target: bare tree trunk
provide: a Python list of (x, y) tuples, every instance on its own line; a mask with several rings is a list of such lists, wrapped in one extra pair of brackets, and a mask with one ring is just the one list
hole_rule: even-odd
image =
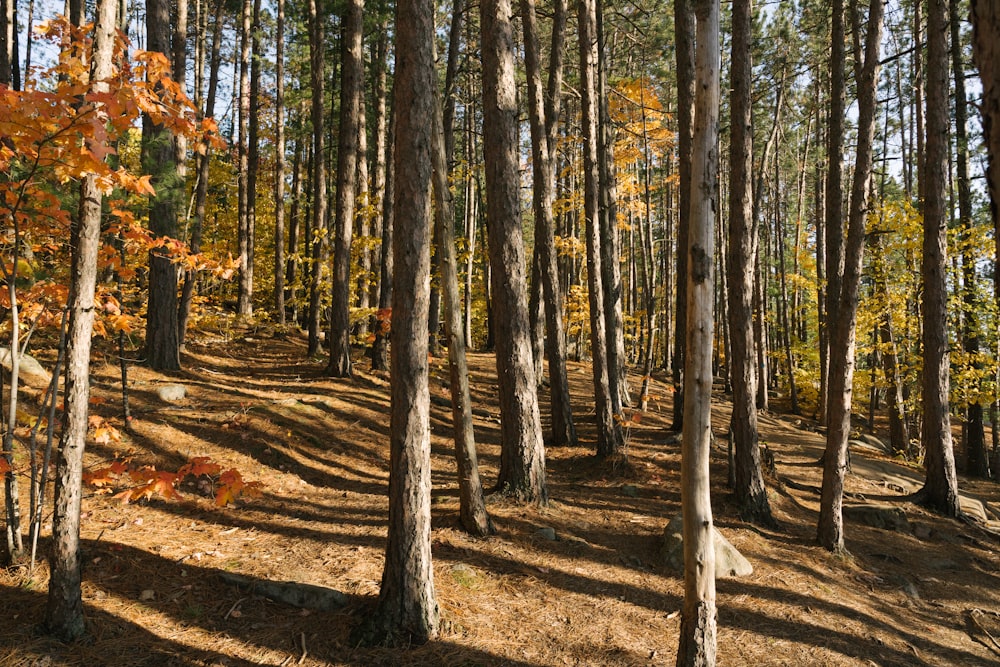
[(948, 64), (947, 41), (948, 20), (946, 0), (929, 0), (927, 22), (927, 56), (926, 113), (927, 133), (923, 184), (924, 200), (924, 229), (922, 273), (924, 290), (922, 303), (924, 319), (922, 340), (924, 355), (922, 386), (923, 425), (922, 440), (925, 451), (926, 481), (916, 497), (919, 501), (949, 516), (960, 515), (957, 480), (951, 434), (949, 403), (949, 363), (947, 321), (948, 298), (946, 281), (947, 261), (945, 188), (947, 175), (948, 135)]
[(398, 107), (394, 169), (397, 178), (394, 207), (399, 233), (394, 235), (394, 276), (392, 338), (389, 519), (388, 540), (380, 593), (374, 616), (360, 630), (369, 643), (400, 645), (421, 644), (437, 636), (439, 612), (434, 589), (431, 553), (431, 479), (427, 333), (432, 159), (432, 125), (426, 121), (437, 113), (434, 95), (437, 84), (433, 56), (434, 24), (434, 3), (416, 1), (397, 4), (397, 34), (396, 99)]
[(363, 90), (363, 58), (362, 45), (364, 0), (349, 0), (345, 6), (342, 23), (340, 111), (340, 121), (337, 150), (336, 202), (333, 250), (333, 283), (331, 296), (330, 359), (326, 372), (332, 377), (350, 377), (352, 373), (350, 329), (350, 273), (357, 172), (360, 103)]
[(309, 310), (308, 315), (308, 356), (319, 353), (319, 311), (320, 285), (326, 254), (326, 233), (327, 203), (324, 137), (324, 60), (323, 47), (324, 41), (323, 16), (320, 11), (318, 0), (309, 0), (308, 6), (310, 37), (310, 86), (312, 91), (311, 110), (313, 139), (312, 172), (312, 234), (306, 237), (311, 256)]
[(251, 168), (249, 138), (252, 106), (251, 101), (251, 88), (252, 28), (254, 21), (254, 6), (251, 0), (243, 0), (241, 17), (238, 108), (238, 219), (237, 236), (239, 268), (237, 311), (238, 317), (245, 318), (252, 314), (252, 279), (250, 230), (252, 225), (251, 216)]
[[(48, 599), (45, 620), (47, 630), (66, 643), (80, 638), (85, 632), (81, 586), (81, 564), (79, 537), (82, 490), (83, 458), (87, 434), (90, 378), (90, 358), (101, 221), (102, 195), (94, 175), (90, 175), (81, 182), (79, 220), (72, 227), (71, 289), (69, 301), (69, 326), (63, 423), (57, 460)], [(114, 73), (113, 58), (115, 39), (117, 4), (115, 0), (100, 0), (97, 4), (89, 88), (96, 93), (108, 92), (108, 82)]]
[[(177, 289), (177, 267), (161, 249), (155, 249), (149, 253), (149, 280), (145, 354), (147, 363), (155, 370), (176, 370), (180, 369), (178, 326)], [(155, 236), (176, 238), (178, 214), (183, 185), (178, 175), (173, 141), (169, 129), (157, 124), (148, 116), (143, 115), (142, 171), (152, 175), (151, 183), (156, 191), (150, 202), (149, 219), (150, 228)], [(150, 0), (147, 4), (147, 50), (170, 54), (170, 17), (169, 4), (163, 0)]]
[(387, 167), (385, 177), (385, 186), (383, 203), (380, 257), (380, 274), (377, 318), (378, 322), (371, 351), (373, 370), (389, 370), (389, 342), (391, 305), (393, 297), (394, 264), (393, 258), (394, 216), (394, 188), (395, 176), (393, 155), (396, 119), (396, 106), (394, 101), (390, 112), (389, 129), (385, 148)]
[(756, 400), (756, 360), (752, 327), (753, 261), (757, 251), (758, 233), (753, 214), (751, 170), (753, 150), (752, 113), (752, 69), (750, 47), (752, 28), (751, 0), (733, 0), (733, 21), (731, 114), (730, 169), (729, 244), (728, 253), (729, 273), (728, 289), (733, 401), (731, 427), (735, 457), (734, 477), (736, 500), (744, 519), (771, 525), (773, 521), (762, 474), (759, 449)]
[[(828, 429), (817, 539), (821, 545), (835, 552), (845, 551), (842, 509), (844, 477), (846, 472), (852, 401), (852, 388), (855, 360), (857, 311), (873, 155), (874, 130), (880, 46), (883, 21), (883, 4), (881, 0), (872, 0), (869, 11), (864, 61), (858, 77), (858, 142), (852, 187), (843, 277), (830, 344), (830, 390), (828, 406)], [(853, 0), (852, 13), (857, 14), (857, 0)], [(860, 21), (855, 19), (857, 30)]]
[(580, 53), (581, 95), (584, 147), (584, 198), (591, 335), (592, 366), (595, 390), (595, 408), (597, 415), (597, 456), (615, 458), (624, 455), (624, 443), (619, 422), (615, 418), (616, 394), (612, 391), (611, 375), (614, 371), (608, 358), (607, 319), (605, 309), (608, 302), (604, 299), (603, 268), (604, 254), (600, 250), (599, 222), (599, 189), (598, 119), (599, 109), (596, 75), (597, 53), (596, 14), (594, 0), (579, 0), (578, 14)]
[(275, 74), (276, 78), (275, 101), (275, 155), (276, 159), (274, 179), (275, 224), (274, 237), (275, 254), (274, 261), (274, 307), (278, 323), (283, 326), (286, 321), (285, 296), (285, 185), (286, 160), (285, 151), (284, 64), (284, 42), (285, 0), (277, 0)]
[(672, 430), (679, 431), (683, 428), (684, 379), (687, 315), (687, 296), (685, 284), (687, 273), (687, 261), (691, 189), (691, 162), (685, 157), (691, 155), (692, 129), (694, 112), (695, 80), (695, 48), (694, 39), (696, 24), (691, 0), (674, 0), (677, 85), (677, 121), (678, 129), (677, 144), (680, 157), (678, 171), (679, 187), (677, 249), (676, 274), (677, 278), (674, 351), (672, 361), (672, 376), (674, 388)]
[(492, 294), (492, 318), (495, 334), (502, 440), (498, 491), (526, 502), (547, 503), (544, 451), (529, 337), (524, 256), (519, 197), (517, 118), (518, 111), (515, 86), (512, 14), (510, 0), (485, 0), (481, 6), (481, 32), (483, 59), (483, 99), (484, 149), (486, 173), (488, 231)]
[(539, 266), (539, 276), (544, 293), (545, 347), (549, 365), (552, 430), (552, 445), (576, 445), (576, 433), (571, 410), (566, 368), (563, 323), (563, 297), (558, 280), (557, 254), (555, 249), (553, 207), (555, 195), (555, 175), (554, 152), (557, 131), (562, 70), (562, 47), (565, 24), (566, 0), (556, 0), (554, 11), (552, 49), (549, 73), (548, 96), (542, 91), (541, 70), (541, 57), (534, 0), (520, 0), (524, 37), (532, 143), (533, 179), (533, 201), (535, 217), (535, 245)]
[(716, 659), (716, 619), (715, 558), (709, 472), (711, 433), (712, 354), (714, 327), (714, 235), (715, 213), (718, 208), (718, 154), (717, 149), (720, 75), (719, 0), (696, 0), (694, 6), (697, 17), (696, 86), (691, 175), (691, 213), (686, 282), (688, 310), (685, 368), (685, 410), (682, 443), (681, 481), (684, 564), (684, 597), (677, 660), (677, 666), (712, 666)]

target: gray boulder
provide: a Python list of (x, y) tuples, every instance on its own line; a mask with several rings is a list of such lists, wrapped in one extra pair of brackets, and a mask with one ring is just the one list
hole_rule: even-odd
[[(713, 525), (715, 560), (715, 578), (724, 578), (748, 576), (753, 572), (752, 565)], [(683, 520), (681, 515), (675, 515), (666, 527), (664, 534), (663, 558), (668, 568), (677, 573), (682, 575), (684, 566), (683, 543)]]
[(186, 387), (182, 385), (174, 384), (160, 386), (156, 392), (159, 399), (165, 402), (171, 403), (180, 401), (184, 399), (186, 395)]
[[(19, 383), (38, 389), (47, 389), (51, 381), (51, 374), (33, 357), (23, 353), (19, 358), (19, 369), (18, 373)], [(9, 347), (3, 346), (0, 349), (0, 365), (6, 370), (8, 377), (12, 369), (12, 361)]]

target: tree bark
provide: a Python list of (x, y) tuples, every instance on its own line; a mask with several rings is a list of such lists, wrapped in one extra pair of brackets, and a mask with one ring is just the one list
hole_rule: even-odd
[(252, 314), (252, 279), (250, 230), (252, 225), (251, 218), (251, 168), (249, 139), (251, 116), (251, 83), (252, 29), (254, 22), (254, 3), (249, 0), (244, 0), (241, 13), (238, 109), (238, 209), (237, 243), (239, 265), (237, 311), (238, 317), (247, 318)]
[[(858, 96), (858, 140), (852, 187), (843, 275), (830, 344), (830, 362), (827, 442), (823, 459), (824, 465), (818, 533), (819, 544), (834, 552), (845, 551), (842, 510), (844, 476), (846, 472), (851, 416), (853, 379), (855, 360), (857, 312), (872, 164), (880, 46), (883, 21), (883, 4), (881, 0), (872, 0), (869, 11), (864, 63), (860, 67), (857, 84)], [(857, 12), (856, 0), (851, 10)]]
[(317, 0), (309, 0), (308, 6), (310, 37), (309, 49), (310, 55), (310, 86), (312, 91), (311, 110), (313, 144), (312, 167), (312, 212), (311, 236), (307, 236), (307, 247), (312, 259), (310, 274), (310, 288), (308, 322), (308, 342), (307, 355), (312, 356), (319, 352), (319, 312), (320, 280), (325, 262), (327, 238), (326, 231), (327, 206), (324, 123), (324, 38), (323, 17)]
[(922, 399), (923, 417), (922, 440), (925, 451), (926, 480), (917, 497), (918, 501), (949, 516), (960, 515), (957, 480), (951, 434), (949, 403), (949, 363), (947, 321), (948, 296), (947, 291), (947, 230), (946, 195), (948, 142), (948, 62), (947, 41), (948, 19), (946, 0), (929, 0), (927, 22), (926, 141), (923, 179), (924, 205), (923, 260), (922, 264), (923, 296), (922, 302), (924, 319), (922, 339), (924, 356), (922, 383)]
[(276, 79), (275, 98), (275, 157), (274, 192), (275, 218), (274, 241), (275, 250), (274, 263), (274, 290), (273, 294), (275, 314), (279, 324), (284, 325), (286, 321), (285, 296), (285, 184), (286, 161), (285, 148), (284, 56), (285, 0), (277, 0), (275, 75)]
[(331, 297), (330, 358), (326, 373), (333, 377), (348, 377), (352, 376), (350, 312), (350, 275), (357, 172), (360, 103), (363, 87), (363, 58), (362, 45), (364, 0), (349, 0), (346, 4), (342, 20), (340, 118), (337, 152), (337, 179), (334, 240), (333, 249), (333, 283)]
[(397, 5), (397, 54), (395, 95), (397, 102), (394, 209), (399, 233), (394, 235), (394, 274), (391, 376), (389, 527), (385, 564), (375, 615), (361, 630), (370, 643), (400, 645), (421, 644), (437, 636), (439, 612), (434, 589), (431, 555), (431, 484), (427, 320), (430, 281), (429, 266), (432, 157), (432, 125), (426, 121), (437, 113), (434, 95), (437, 84), (433, 58), (434, 4), (426, 0), (405, 0)]
[(677, 660), (677, 666), (714, 666), (716, 659), (716, 619), (715, 558), (709, 472), (711, 433), (712, 354), (714, 327), (714, 235), (715, 213), (718, 209), (718, 128), (720, 73), (719, 22), (719, 0), (696, 0), (694, 7), (697, 18), (696, 87), (692, 148), (690, 229), (686, 280), (687, 310), (684, 408), (681, 473), (684, 565), (684, 597)]
[(510, 0), (485, 0), (481, 6), (481, 31), (483, 66), (483, 116), (487, 198), (488, 240), (491, 270), (492, 302), (501, 416), (501, 456), (497, 490), (525, 502), (547, 503), (544, 453), (530, 340), (519, 193), (517, 105), (514, 66), (514, 45)]
[(744, 519), (768, 525), (774, 524), (762, 475), (759, 449), (756, 398), (756, 358), (752, 325), (753, 261), (757, 251), (758, 231), (753, 214), (751, 166), (753, 151), (752, 111), (752, 70), (750, 46), (752, 35), (751, 0), (733, 0), (733, 19), (731, 115), (729, 236), (728, 257), (729, 271), (728, 290), (731, 351), (730, 371), (733, 394), (731, 429), (735, 454), (735, 468), (734, 475), (736, 500)]
[(550, 401), (552, 428), (551, 445), (576, 445), (576, 432), (571, 410), (566, 368), (563, 323), (563, 298), (558, 279), (557, 253), (555, 248), (553, 207), (555, 196), (555, 168), (553, 154), (558, 123), (559, 101), (562, 73), (562, 47), (565, 24), (566, 0), (557, 0), (554, 9), (552, 48), (550, 61), (548, 95), (542, 90), (541, 69), (541, 54), (534, 0), (520, 0), (524, 33), (526, 73), (528, 80), (529, 114), (531, 129), (533, 176), (533, 203), (535, 218), (535, 244), (539, 265), (539, 276), (544, 294), (545, 348), (549, 363)]
[[(81, 586), (81, 564), (79, 537), (82, 490), (83, 458), (87, 434), (90, 376), (90, 357), (101, 221), (102, 197), (95, 175), (84, 177), (81, 184), (79, 218), (71, 229), (71, 289), (69, 301), (69, 324), (63, 421), (56, 471), (49, 586), (45, 620), (47, 630), (66, 643), (80, 638), (85, 632)], [(108, 82), (114, 74), (113, 57), (115, 40), (117, 4), (115, 0), (101, 0), (97, 3), (89, 89), (96, 94), (108, 92)]]

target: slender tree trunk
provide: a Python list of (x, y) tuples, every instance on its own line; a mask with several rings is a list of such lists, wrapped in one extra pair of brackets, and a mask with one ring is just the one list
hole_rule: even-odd
[(483, 98), (484, 150), (486, 171), (488, 232), (492, 294), (492, 318), (495, 334), (502, 440), (498, 490), (526, 502), (547, 503), (544, 452), (529, 335), (526, 283), (519, 196), (517, 113), (511, 4), (509, 0), (485, 0), (481, 6), (481, 32), (483, 59)]
[(715, 558), (709, 472), (711, 437), (711, 398), (713, 375), (711, 366), (714, 326), (714, 235), (715, 213), (718, 208), (718, 154), (717, 150), (720, 76), (719, 17), (719, 0), (696, 0), (694, 6), (697, 17), (696, 85), (691, 174), (691, 212), (686, 282), (688, 310), (685, 368), (685, 410), (682, 443), (681, 481), (684, 563), (684, 597), (677, 660), (677, 666), (712, 666), (716, 659), (716, 619)]
[(276, 69), (275, 108), (275, 153), (276, 159), (274, 179), (275, 224), (274, 237), (275, 254), (274, 261), (274, 307), (278, 323), (284, 325), (286, 321), (285, 294), (285, 177), (286, 167), (285, 144), (284, 59), (284, 40), (285, 0), (277, 0), (276, 33), (276, 48), (275, 65)]
[(333, 250), (333, 284), (331, 297), (330, 360), (326, 370), (328, 375), (335, 377), (348, 377), (352, 375), (350, 328), (350, 273), (357, 172), (357, 151), (360, 123), (360, 104), (363, 86), (363, 56), (362, 45), (364, 0), (348, 0), (342, 20), (340, 118), (338, 146), (335, 228)]
[(735, 458), (734, 482), (737, 503), (745, 519), (766, 524), (773, 523), (761, 469), (757, 426), (755, 355), (752, 325), (753, 259), (757, 251), (758, 235), (753, 212), (751, 171), (753, 148), (752, 115), (752, 69), (750, 47), (752, 32), (751, 0), (733, 0), (733, 20), (731, 113), (729, 239), (728, 257), (729, 271), (728, 291), (733, 401), (731, 428)]
[[(842, 510), (844, 478), (846, 472), (852, 401), (852, 388), (855, 360), (857, 311), (868, 206), (868, 196), (872, 167), (878, 67), (883, 20), (883, 5), (881, 0), (872, 0), (869, 11), (864, 61), (858, 77), (858, 142), (852, 187), (843, 277), (830, 344), (830, 390), (828, 408), (828, 428), (818, 530), (818, 539), (821, 545), (835, 552), (845, 551)], [(857, 12), (856, 0), (851, 11)]]
[(673, 397), (673, 431), (682, 431), (684, 410), (684, 379), (687, 315), (687, 292), (684, 284), (687, 274), (687, 261), (691, 189), (691, 162), (685, 157), (691, 155), (692, 129), (694, 112), (695, 80), (695, 42), (696, 23), (692, 6), (693, 0), (674, 0), (677, 90), (677, 123), (678, 129), (677, 144), (680, 157), (678, 171), (679, 187), (677, 249), (676, 273), (677, 277), (674, 350), (672, 361)]
[(324, 135), (324, 55), (323, 51), (324, 39), (323, 16), (320, 10), (318, 0), (308, 0), (310, 39), (310, 80), (312, 92), (311, 111), (313, 140), (312, 157), (312, 212), (311, 234), (306, 237), (311, 257), (309, 311), (308, 316), (308, 355), (313, 356), (319, 352), (320, 286), (326, 254), (326, 229), (327, 207)]
[(615, 419), (616, 394), (612, 392), (611, 376), (613, 372), (608, 355), (607, 322), (605, 308), (608, 302), (603, 295), (605, 287), (603, 281), (605, 273), (601, 267), (605, 257), (600, 248), (599, 222), (599, 190), (598, 118), (599, 110), (596, 75), (597, 54), (596, 13), (594, 0), (580, 0), (578, 17), (579, 31), (581, 83), (581, 99), (584, 146), (584, 198), (591, 335), (592, 366), (595, 390), (595, 408), (597, 415), (597, 456), (615, 458), (624, 455), (624, 443), (619, 422)]
[(555, 196), (555, 169), (553, 155), (558, 122), (560, 87), (562, 67), (562, 47), (565, 24), (566, 0), (556, 0), (549, 77), (548, 95), (542, 90), (541, 57), (534, 0), (521, 0), (520, 6), (524, 31), (525, 57), (528, 82), (529, 112), (531, 126), (533, 175), (533, 203), (535, 218), (535, 242), (541, 286), (544, 292), (545, 348), (549, 363), (552, 433), (551, 444), (556, 445), (576, 445), (576, 434), (571, 409), (566, 368), (563, 323), (563, 298), (558, 279), (557, 254), (555, 249), (553, 208)]
[(378, 321), (371, 353), (373, 370), (389, 370), (389, 341), (391, 308), (393, 296), (393, 272), (394, 268), (393, 255), (394, 220), (394, 183), (395, 179), (394, 162), (392, 158), (395, 138), (396, 106), (394, 101), (390, 113), (388, 138), (385, 148), (387, 166), (382, 214), (379, 292), (377, 317)]
[(922, 306), (924, 318), (922, 339), (924, 355), (922, 386), (923, 425), (922, 440), (925, 451), (926, 481), (916, 497), (919, 501), (949, 516), (958, 516), (960, 512), (957, 480), (951, 434), (949, 403), (949, 363), (947, 321), (948, 296), (946, 283), (947, 255), (946, 233), (947, 223), (945, 188), (947, 175), (948, 135), (948, 64), (947, 41), (948, 19), (946, 0), (929, 0), (927, 22), (927, 88), (925, 164), (922, 182), (924, 195), (924, 229), (922, 270), (923, 288)]
[[(90, 358), (101, 221), (102, 195), (95, 176), (86, 176), (81, 184), (79, 218), (71, 229), (71, 289), (69, 301), (69, 324), (63, 421), (56, 471), (49, 587), (45, 621), (47, 630), (66, 643), (80, 638), (85, 632), (81, 586), (81, 563), (79, 537), (82, 490), (83, 458), (87, 434), (90, 378)], [(95, 93), (107, 93), (108, 82), (114, 73), (113, 58), (115, 38), (117, 3), (113, 0), (101, 0), (97, 3), (89, 88)]]
[(431, 553), (431, 476), (427, 337), (432, 157), (432, 125), (427, 121), (436, 114), (434, 94), (437, 84), (433, 58), (434, 8), (432, 1), (401, 1), (397, 6), (397, 34), (396, 99), (399, 105), (396, 132), (395, 174), (397, 178), (394, 209), (398, 216), (398, 233), (394, 237), (394, 273), (391, 382), (389, 525), (384, 572), (376, 612), (363, 631), (370, 643), (400, 645), (421, 644), (437, 636), (439, 612), (434, 589)]
[(252, 92), (251, 85), (252, 27), (254, 23), (254, 4), (249, 0), (244, 0), (241, 16), (238, 108), (238, 216), (237, 239), (239, 264), (237, 313), (240, 318), (248, 318), (252, 313), (252, 275), (250, 238), (252, 197), (251, 188), (251, 165), (249, 140), (252, 107), (251, 100)]

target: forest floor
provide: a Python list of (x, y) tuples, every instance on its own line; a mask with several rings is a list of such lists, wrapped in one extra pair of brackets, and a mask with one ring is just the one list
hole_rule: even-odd
[[(488, 539), (472, 539), (460, 529), (445, 358), (432, 359), (433, 555), (442, 626), (438, 639), (406, 650), (352, 647), (348, 636), (376, 601), (382, 571), (387, 509), (389, 388), (387, 374), (370, 372), (367, 360), (358, 359), (353, 380), (323, 378), (323, 360), (307, 360), (302, 337), (263, 329), (198, 333), (183, 357), (184, 371), (166, 376), (137, 366), (129, 371), (133, 426), (119, 444), (88, 445), (87, 464), (96, 469), (121, 453), (162, 470), (175, 470), (191, 457), (206, 456), (263, 484), (263, 494), (218, 509), (204, 487), (182, 485), (183, 500), (153, 500), (126, 504), (89, 489), (83, 503), (84, 599), (88, 640), (67, 646), (40, 634), (48, 578), (46, 564), (0, 571), (0, 666), (47, 665), (673, 665), (677, 644), (684, 582), (663, 564), (663, 527), (680, 509), (680, 445), (668, 430), (672, 408), (666, 377), (654, 379), (651, 406), (628, 428), (630, 471), (617, 473), (595, 459), (591, 374), (587, 364), (569, 363), (574, 408), (581, 446), (547, 449), (549, 505), (540, 509), (491, 497), (488, 506), (499, 533)], [(887, 530), (846, 522), (847, 556), (834, 556), (817, 546), (815, 537), (821, 469), (815, 463), (824, 439), (809, 419), (772, 412), (761, 416), (761, 436), (774, 454), (777, 474), (767, 477), (770, 501), (780, 528), (768, 531), (740, 521), (725, 483), (729, 400), (720, 393), (715, 400), (712, 466), (714, 515), (718, 528), (753, 564), (751, 576), (718, 580), (718, 662), (723, 665), (1000, 665), (1000, 555), (996, 536), (975, 523), (942, 518), (907, 502), (902, 486), (866, 477), (864, 460), (893, 464), (869, 451), (855, 452), (847, 502), (886, 502), (905, 511), (909, 528)], [(497, 479), (499, 430), (494, 357), (476, 353), (469, 358), (483, 483)], [(297, 581), (334, 589), (346, 595), (344, 606), (330, 610), (302, 609), (267, 599), (223, 580), (222, 572), (264, 581)], [(113, 421), (121, 414), (117, 360), (110, 353), (94, 361), (94, 411)], [(1000, 485), (961, 478), (961, 487), (989, 504), (1000, 501)], [(165, 403), (156, 394), (164, 384), (183, 384), (188, 392), (181, 402)]]

